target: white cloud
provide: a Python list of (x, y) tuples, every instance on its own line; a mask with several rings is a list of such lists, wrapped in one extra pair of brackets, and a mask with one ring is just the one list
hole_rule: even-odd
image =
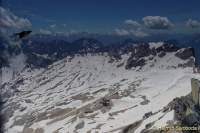
[(18, 28), (16, 29), (26, 28), (31, 26), (31, 24), (29, 20), (25, 18), (22, 18), (18, 17), (8, 10), (4, 9), (5, 8), (0, 7), (0, 28)]
[(115, 29), (115, 34), (119, 35), (120, 36), (125, 36), (130, 34), (131, 33), (127, 30), (123, 29), (117, 29), (119, 28)]
[(148, 32), (147, 34), (143, 26), (139, 22), (129, 19), (128, 19), (124, 21), (124, 24), (128, 25), (128, 27), (120, 28), (115, 29), (115, 34), (119, 35), (120, 36), (132, 35), (136, 37), (144, 37), (149, 36)]
[(200, 21), (195, 20), (191, 19), (190, 19), (186, 22), (186, 26), (187, 26), (191, 28), (200, 28)]
[(48, 30), (42, 29), (41, 29), (38, 31), (42, 34), (46, 34), (47, 35), (52, 34), (52, 32)]
[(131, 30), (128, 32), (132, 33), (135, 37), (144, 37), (149, 36), (149, 34), (143, 31), (141, 31), (143, 30), (139, 28), (135, 30)]
[(130, 19), (127, 20), (126, 19), (124, 23), (131, 26), (136, 27), (140, 27), (142, 25), (138, 22)]
[(115, 34), (121, 36), (134, 35), (132, 36), (139, 37), (144, 37), (149, 36), (149, 34), (145, 32), (140, 28), (134, 29), (117, 29), (119, 28), (115, 29)]
[(172, 27), (173, 25), (170, 20), (166, 17), (156, 16), (147, 16), (142, 19), (144, 23), (145, 26), (150, 29), (168, 29)]

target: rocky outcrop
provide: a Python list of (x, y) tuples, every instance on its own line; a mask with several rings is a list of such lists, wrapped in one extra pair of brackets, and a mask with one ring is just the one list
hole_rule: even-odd
[(145, 60), (143, 59), (135, 59), (129, 58), (125, 67), (127, 69), (131, 69), (133, 67), (141, 67), (145, 65)]
[(174, 55), (176, 56), (184, 60), (185, 60), (191, 57), (194, 57), (194, 49), (192, 48), (183, 48), (185, 49), (181, 49)]
[(122, 130), (122, 133), (134, 133), (135, 130), (140, 126), (143, 121), (141, 120), (139, 121), (138, 121), (126, 127)]
[[(170, 109), (175, 111), (174, 117), (175, 115), (175, 121), (177, 121), (178, 122), (180, 126), (189, 127), (198, 127), (200, 124), (200, 108), (196, 105), (194, 103), (191, 97), (191, 94), (189, 94), (189, 95), (178, 98), (176, 98), (171, 102), (168, 104), (168, 106)], [(195, 132), (200, 132), (200, 131), (194, 131)], [(188, 132), (188, 133), (191, 132), (193, 131), (189, 131)], [(184, 131), (186, 132), (187, 133), (187, 132), (188, 131)]]
[(192, 101), (191, 97), (189, 94), (188, 96), (179, 98), (175, 98), (173, 101), (168, 104), (168, 105), (171, 110), (175, 110), (175, 119), (179, 121), (184, 121), (187, 111), (187, 109), (192, 108), (193, 108), (194, 104)]
[(130, 57), (128, 59), (125, 67), (126, 69), (130, 69), (134, 67), (143, 67), (145, 64), (145, 59), (142, 57), (146, 57), (150, 55), (156, 55), (155, 49), (152, 50), (152, 48), (151, 50), (148, 44), (142, 44), (140, 45), (134, 46), (131, 52), (132, 52)]
[(166, 54), (166, 53), (162, 51), (162, 52), (159, 53), (158, 56), (159, 57), (161, 58), (165, 56)]
[(175, 52), (180, 49), (180, 48), (172, 44), (164, 43), (163, 45), (157, 48), (156, 49), (157, 54), (158, 53), (163, 51), (164, 52)]
[[(191, 94), (186, 95), (188, 96), (181, 96), (183, 97), (173, 99), (169, 104), (162, 109), (163, 114), (164, 113), (167, 112), (171, 110), (174, 110), (174, 120), (168, 123), (168, 127), (198, 127), (200, 124), (200, 108), (194, 104), (193, 100), (192, 102)], [(175, 133), (173, 132), (180, 133), (200, 133), (200, 131), (194, 130), (196, 131), (188, 130), (190, 131), (184, 130), (186, 131), (180, 130), (181, 131), (169, 130), (161, 130), (153, 129), (151, 128), (154, 123), (150, 123), (146, 125), (145, 129), (143, 129), (141, 133)], [(140, 123), (138, 122), (136, 122), (124, 128), (123, 133), (134, 133)], [(143, 120), (153, 115), (152, 112), (149, 112), (144, 115)], [(141, 123), (142, 121), (142, 120), (140, 121)]]
[(149, 44), (143, 44), (135, 46), (132, 52), (132, 57), (138, 58), (145, 57), (146, 57), (150, 55), (156, 55), (156, 53), (155, 49), (151, 49), (149, 46)]
[[(151, 47), (151, 49), (149, 44), (139, 44), (141, 45), (137, 45), (133, 46), (132, 50), (128, 52), (131, 52), (131, 55), (128, 59), (125, 67), (126, 69), (130, 69), (134, 67), (138, 67), (142, 68), (146, 63), (149, 60), (153, 60), (154, 57), (159, 56), (157, 57), (162, 58), (168, 53), (174, 53), (175, 51), (175, 56), (183, 60), (188, 60), (188, 62), (183, 64), (179, 64), (178, 68), (179, 67), (190, 67), (194, 66), (195, 62), (194, 63), (194, 58), (191, 57), (194, 57), (193, 49), (191, 48), (186, 48), (182, 49), (171, 44), (164, 44), (158, 47)], [(144, 57), (148, 57), (149, 55), (149, 58), (148, 59)]]

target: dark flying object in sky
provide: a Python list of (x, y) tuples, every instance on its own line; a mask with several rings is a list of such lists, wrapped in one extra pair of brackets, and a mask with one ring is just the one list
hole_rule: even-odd
[(21, 39), (29, 35), (32, 31), (28, 30), (30, 31), (24, 31), (17, 33), (14, 34), (14, 36), (16, 36), (20, 39)]

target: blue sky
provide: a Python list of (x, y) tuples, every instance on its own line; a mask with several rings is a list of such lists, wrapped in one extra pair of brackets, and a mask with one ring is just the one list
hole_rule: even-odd
[[(120, 32), (126, 33), (127, 27), (124, 23), (126, 20), (130, 20), (135, 21), (142, 25), (142, 26), (147, 28), (141, 28), (141, 27), (137, 29), (133, 28), (133, 30), (138, 30), (149, 34), (155, 31), (155, 29), (147, 24), (145, 26), (143, 17), (150, 16), (160, 16), (161, 18), (148, 18), (148, 21), (157, 21), (154, 19), (165, 20), (161, 17), (167, 18), (173, 26), (173, 28), (159, 30), (159, 32), (181, 32), (185, 33), (190, 32), (199, 32), (200, 22), (199, 24), (200, 18), (200, 1), (198, 0), (4, 0), (4, 5), (11, 10), (14, 14), (19, 16), (28, 18), (32, 24), (33, 29), (43, 29), (53, 31), (59, 31), (63, 32), (68, 31), (84, 31), (102, 33), (112, 32), (117, 30)], [(184, 27), (185, 23), (191, 18), (191, 24), (196, 24), (195, 28), (189, 29)]]

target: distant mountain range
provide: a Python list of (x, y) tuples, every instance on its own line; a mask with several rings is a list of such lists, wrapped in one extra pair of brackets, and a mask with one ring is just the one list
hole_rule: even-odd
[[(75, 54), (98, 53), (108, 52), (113, 55), (118, 56), (119, 50), (130, 51), (135, 44), (139, 45), (142, 44), (148, 44), (148, 41), (144, 41), (134, 40), (131, 38), (119, 38), (112, 42), (100, 39), (100, 37), (104, 38), (103, 36), (97, 35), (93, 35), (94, 38), (83, 37), (72, 41), (72, 37), (68, 37), (60, 35), (52, 35), (36, 34), (22, 40), (22, 42), (17, 42), (21, 44), (15, 45), (8, 45), (6, 44), (13, 43), (1, 37), (0, 38), (0, 51), (1, 49), (0, 58), (0, 62), (1, 66), (0, 67), (8, 65), (8, 61), (9, 55), (18, 54), (22, 51), (27, 57), (27, 64), (36, 67), (43, 67), (47, 66), (55, 61), (59, 60), (67, 56), (74, 56)], [(194, 36), (187, 36), (187, 38), (181, 37), (176, 40), (170, 40), (162, 41), (167, 44), (171, 44), (177, 47), (190, 47), (194, 48), (196, 60), (196, 64), (200, 64), (200, 42), (199, 35)], [(116, 38), (116, 35), (109, 38)], [(5, 55), (5, 51), (7, 51), (6, 53)], [(87, 36), (88, 34), (84, 35)]]
[(104, 35), (100, 34), (95, 34), (84, 32), (82, 33), (72, 34), (67, 36), (62, 34), (47, 35), (41, 34), (36, 34), (31, 36), (30, 39), (33, 40), (45, 41), (48, 40), (63, 40), (71, 43), (75, 41), (75, 40), (79, 40), (81, 38), (92, 38), (99, 41), (104, 45), (125, 45), (133, 43), (138, 43), (147, 42), (145, 43), (152, 42), (160, 42), (158, 41), (164, 42), (168, 42), (175, 45), (179, 47), (193, 47), (195, 51), (197, 63), (200, 64), (200, 34), (192, 34), (188, 35), (184, 34), (173, 34), (175, 35), (169, 34), (165, 34), (153, 35), (141, 38), (135, 38), (132, 36), (119, 36), (111, 34)]

